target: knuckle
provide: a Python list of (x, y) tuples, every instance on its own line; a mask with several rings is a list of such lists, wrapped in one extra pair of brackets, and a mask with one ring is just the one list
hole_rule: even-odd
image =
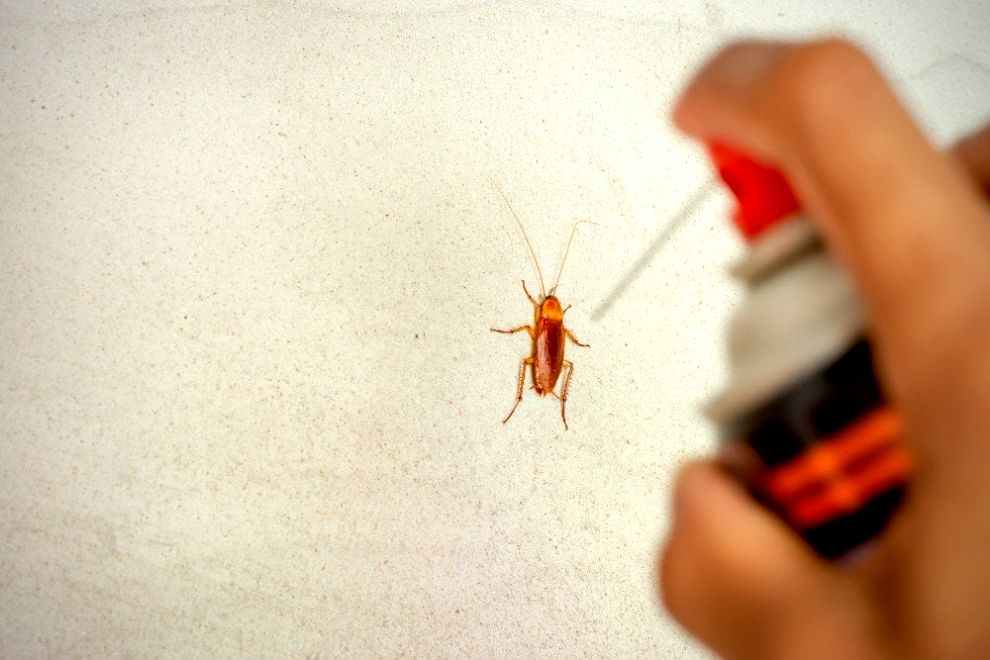
[(868, 56), (857, 46), (843, 39), (834, 38), (798, 46), (785, 58), (770, 82), (771, 97), (799, 131), (817, 123), (824, 116), (846, 107), (878, 79), (875, 68)]
[(856, 45), (841, 39), (830, 39), (811, 43), (795, 47), (782, 63), (775, 82), (782, 92), (790, 92), (791, 96), (798, 97), (816, 94), (820, 89), (842, 84), (849, 81), (853, 74), (871, 66), (869, 59)]

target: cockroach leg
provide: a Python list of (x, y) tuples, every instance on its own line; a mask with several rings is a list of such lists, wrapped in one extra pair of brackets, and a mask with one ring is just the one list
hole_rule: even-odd
[(570, 330), (565, 330), (567, 336), (572, 342), (581, 347), (589, 347), (591, 345), (580, 342), (574, 335)]
[(522, 280), (522, 285), (525, 293), (527, 297), (534, 306), (539, 306), (539, 304), (530, 293), (527, 288), (524, 280)]
[(532, 357), (528, 357), (521, 362), (519, 370), (516, 393), (516, 398), (513, 406), (509, 413), (502, 421), (504, 425), (511, 417), (514, 413), (521, 400), (524, 386), (526, 367), (533, 364), (534, 360)]
[(563, 422), (566, 430), (568, 430), (568, 426), (566, 420), (566, 414), (565, 410), (571, 378), (573, 373), (573, 365), (571, 361), (567, 360), (563, 360), (562, 367), (568, 371), (564, 378), (559, 398), (561, 402), (561, 413)]
[(505, 329), (491, 328), (491, 331), (494, 332), (504, 334), (514, 334), (526, 330), (531, 337), (535, 336), (534, 335), (534, 331), (532, 327), (528, 325), (522, 325), (509, 329)]

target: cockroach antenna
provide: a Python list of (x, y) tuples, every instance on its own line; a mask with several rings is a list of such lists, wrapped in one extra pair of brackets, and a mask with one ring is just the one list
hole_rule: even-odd
[(541, 269), (534, 249), (523, 224), (511, 205), (509, 200), (499, 185), (494, 179), (490, 179), (493, 185), (507, 205), (521, 230), (532, 257), (535, 266), (539, 277), (541, 288), (540, 287), (541, 299), (546, 297), (546, 292)]
[(574, 225), (569, 239), (566, 246), (553, 287), (550, 290), (550, 295), (554, 295), (559, 284), (560, 278), (574, 237), (578, 226), (582, 224), (587, 224), (597, 226), (596, 223), (589, 221), (577, 221)]

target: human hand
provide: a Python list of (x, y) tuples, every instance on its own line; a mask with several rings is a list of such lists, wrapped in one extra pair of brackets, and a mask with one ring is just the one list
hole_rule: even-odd
[(730, 47), (709, 63), (689, 87), (674, 112), (675, 124), (695, 138), (726, 143), (784, 172), (837, 258), (842, 261), (858, 286), (869, 316), (878, 369), (890, 400), (902, 416), (917, 463), (908, 501), (867, 559), (855, 564), (829, 564), (813, 554), (803, 541), (712, 463), (693, 464), (681, 471), (674, 495), (674, 522), (660, 570), (663, 599), (676, 619), (721, 655), (736, 657), (990, 657), (990, 213), (979, 189), (990, 191), (990, 129), (959, 146), (954, 156), (941, 154), (930, 146), (867, 57), (846, 42), (830, 41), (803, 45), (748, 43)]

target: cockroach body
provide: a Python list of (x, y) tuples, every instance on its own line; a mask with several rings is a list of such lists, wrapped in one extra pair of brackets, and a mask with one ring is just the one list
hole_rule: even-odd
[[(508, 334), (526, 331), (532, 340), (531, 355), (522, 361), (519, 368), (515, 402), (507, 416), (502, 421), (503, 425), (511, 418), (522, 398), (525, 383), (526, 367), (531, 367), (533, 388), (539, 396), (551, 394), (560, 400), (562, 418), (566, 431), (568, 427), (566, 419), (566, 405), (574, 364), (565, 358), (565, 343), (567, 339), (582, 347), (589, 347), (581, 342), (564, 326), (564, 315), (569, 307), (563, 307), (555, 294), (566, 258), (577, 227), (581, 222), (576, 223), (572, 231), (553, 288), (546, 294), (541, 270), (531, 243), (520, 220), (502, 190), (495, 184), (496, 188), (505, 201), (521, 229), (534, 261), (540, 281), (540, 299), (535, 299), (529, 292), (523, 279), (523, 290), (534, 308), (534, 325), (522, 325), (509, 329), (491, 328), (493, 332)], [(554, 390), (563, 370), (567, 370), (558, 395)]]

